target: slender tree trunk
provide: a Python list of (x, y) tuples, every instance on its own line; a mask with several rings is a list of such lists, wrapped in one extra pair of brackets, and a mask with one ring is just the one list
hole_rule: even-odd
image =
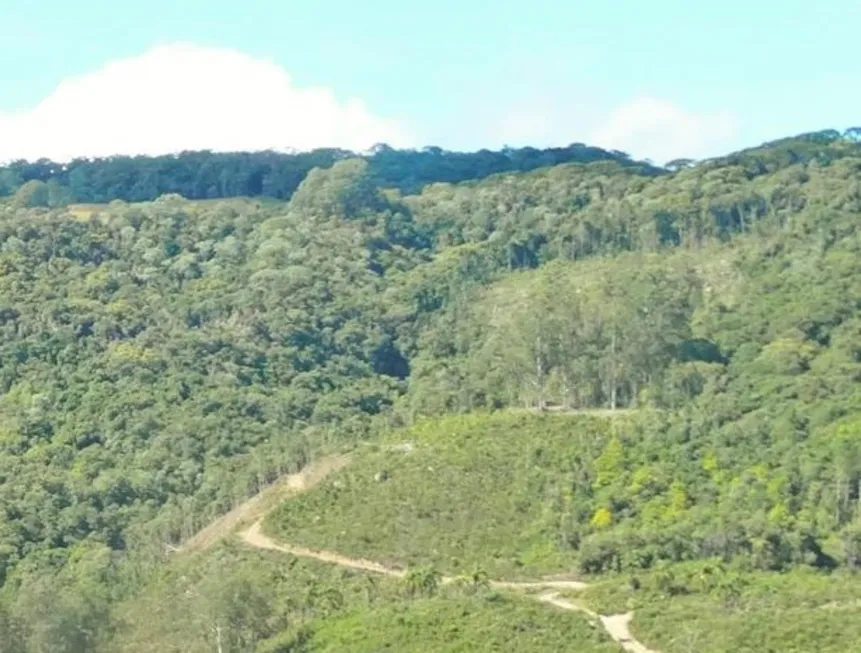
[(563, 394), (564, 392), (563, 407), (565, 410), (569, 410), (573, 408), (572, 396), (574, 388), (567, 374), (563, 374)]
[(836, 482), (836, 499), (835, 520), (839, 525), (842, 521), (842, 505), (844, 498), (844, 493), (842, 489), (842, 480), (839, 476)]
[(216, 637), (216, 643), (217, 653), (224, 653), (223, 648), (222, 634), (222, 630), (220, 626), (216, 625), (214, 629)]
[(855, 513), (854, 517), (857, 521), (861, 516), (861, 478), (859, 478), (857, 482), (857, 493), (856, 500)]
[(610, 395), (610, 404), (611, 410), (615, 410), (617, 405), (617, 390), (616, 367), (616, 336), (614, 332), (611, 338), (611, 354)]
[(541, 351), (541, 338), (540, 334), (536, 338), (536, 354), (535, 358), (536, 368), (536, 381), (538, 396), (537, 398), (538, 410), (545, 410), (544, 387), (545, 383), (544, 378), (545, 373)]

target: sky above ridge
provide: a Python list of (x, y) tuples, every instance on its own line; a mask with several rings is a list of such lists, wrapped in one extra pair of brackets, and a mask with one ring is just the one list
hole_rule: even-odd
[(335, 146), (361, 150), (380, 142), (405, 147), (432, 145), (461, 150), (530, 145), (540, 147), (580, 142), (618, 149), (661, 163), (673, 158), (713, 156), (780, 137), (823, 128), (844, 128), (861, 123), (861, 76), (854, 55), (861, 0), (699, 3), (677, 0), (579, 2), (575, 0), (395, 2), (391, 0), (244, 1), (204, 0), (43, 0), (31, 2), (0, 1), (0, 82), (0, 159), (169, 153), (186, 149), (247, 150)]

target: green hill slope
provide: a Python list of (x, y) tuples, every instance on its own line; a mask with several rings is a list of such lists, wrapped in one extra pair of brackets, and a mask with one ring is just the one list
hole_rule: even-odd
[(540, 417), (502, 414), (493, 416), (475, 415), (427, 423), (392, 435), (374, 451), (365, 449), (355, 454), (352, 464), (313, 490), (285, 503), (268, 518), (265, 529), (275, 538), (314, 548), (324, 548), (403, 567), (430, 563), (447, 572), (466, 573), (479, 567), (495, 579), (562, 571), (573, 566), (575, 551), (565, 538), (572, 535), (576, 522), (570, 516), (572, 483), (576, 458), (596, 459), (611, 437), (611, 422), (600, 418)]
[[(805, 565), (822, 568), (854, 564), (851, 528), (843, 534), (825, 529), (833, 518), (826, 506), (815, 503), (819, 487), (829, 479), (827, 468), (813, 464), (822, 453), (822, 440), (816, 439), (795, 454), (810, 461), (806, 472), (794, 477), (797, 505), (787, 503), (781, 492), (783, 476), (764, 474), (768, 464), (777, 464), (775, 452), (763, 450), (760, 462), (748, 459), (718, 465), (714, 457), (699, 458), (684, 441), (678, 441), (666, 416), (644, 413), (610, 420), (584, 417), (472, 416), (431, 423), (396, 434), (410, 449), (359, 454), (352, 465), (313, 491), (283, 505), (267, 521), (267, 531), (281, 540), (403, 566), (432, 563), (447, 571), (466, 571), (477, 565), (496, 577), (577, 570), (581, 573), (647, 569), (661, 563), (719, 556), (766, 570)], [(820, 527), (806, 519), (821, 518)]]
[[(305, 645), (293, 648), (279, 647), (276, 640), (261, 647), (261, 653), (288, 651), (323, 653), (372, 653), (388, 650), (410, 653), (423, 653), (430, 650), (451, 653), (471, 651), (505, 651), (544, 652), (564, 650), (574, 650), (586, 653), (610, 653), (620, 651), (619, 647), (584, 617), (551, 610), (526, 599), (514, 599), (493, 595), (486, 598), (428, 599), (406, 603), (396, 603), (366, 611), (356, 611), (311, 625), (303, 639)], [(294, 639), (288, 634), (281, 641)]]
[[(483, 570), (511, 578), (563, 571), (584, 575), (657, 573), (665, 565), (720, 560), (743, 571), (849, 573), (861, 567), (861, 279), (860, 274), (861, 144), (824, 132), (657, 174), (617, 156), (559, 165), (535, 151), (509, 170), (433, 152), (418, 153), (413, 162), (440, 156), (464, 183), (424, 183), (441, 177), (398, 168), (398, 156), (384, 152), (393, 179), (414, 196), (381, 187), (380, 170), (367, 160), (344, 159), (290, 178), (290, 202), (248, 200), (189, 202), (171, 195), (143, 204), (114, 203), (66, 208), (57, 188), (31, 183), (0, 202), (0, 639), (19, 642), (22, 651), (108, 651), (115, 608), (146, 592), (168, 557), (200, 529), (322, 452), (342, 451), (392, 432), (377, 451), (357, 452), (354, 465), (274, 516), (267, 526), (275, 536), (402, 565), (431, 564), (455, 572)], [(543, 405), (553, 412), (587, 411), (589, 415), (536, 417), (530, 411)], [(415, 441), (412, 453), (385, 449), (404, 440)], [(268, 637), (291, 626), (254, 626)], [(227, 176), (222, 191), (246, 183)]]
[(633, 590), (630, 578), (607, 580), (576, 596), (599, 610), (606, 611), (636, 610), (632, 628), (637, 636), (665, 653), (684, 653), (693, 649), (706, 653), (758, 653), (771, 650), (795, 653), (856, 653), (861, 650), (861, 593), (856, 574), (827, 574), (798, 570), (788, 573), (740, 572), (723, 568), (717, 564), (686, 564), (672, 567), (662, 571), (637, 576), (638, 589)]
[[(857, 651), (861, 589), (847, 559), (833, 559), (821, 548), (809, 526), (786, 517), (781, 523), (773, 519), (774, 509), (760, 515), (742, 510), (729, 522), (726, 508), (736, 500), (745, 466), (735, 467), (742, 475), (717, 484), (703, 476), (704, 486), (688, 494), (682, 484), (703, 461), (688, 461), (660, 435), (667, 417), (642, 411), (623, 413), (614, 418), (579, 415), (551, 416), (520, 414), (473, 415), (430, 422), (391, 434), (377, 445), (354, 454), (352, 464), (307, 493), (292, 498), (271, 514), (265, 525), (273, 537), (288, 543), (408, 569), (435, 567), (450, 573), (510, 578), (573, 573), (596, 582), (588, 590), (571, 594), (571, 599), (603, 614), (635, 612), (631, 631), (651, 648), (669, 653), (697, 650), (713, 652), (784, 650), (799, 653)], [(849, 551), (818, 532), (836, 556)], [(646, 488), (656, 482), (670, 486), (663, 494)], [(817, 486), (821, 479), (796, 479)], [(661, 476), (656, 475), (658, 459), (664, 463)], [(384, 628), (373, 642), (386, 640)], [(728, 546), (726, 532), (736, 538)], [(822, 447), (822, 439), (809, 446)]]
[(110, 634), (101, 641), (88, 643), (121, 653), (142, 653), (166, 651), (201, 652), (217, 649), (266, 653), (296, 653), (325, 652), (366, 653), (383, 650), (408, 651), (494, 651), (513, 650), (542, 653), (573, 646), (585, 653), (615, 653), (621, 649), (584, 616), (543, 606), (533, 599), (496, 593), (480, 585), (449, 586), (420, 592), (403, 582), (273, 553), (263, 553), (229, 543), (205, 553), (170, 561), (152, 578), (144, 592), (113, 607)]

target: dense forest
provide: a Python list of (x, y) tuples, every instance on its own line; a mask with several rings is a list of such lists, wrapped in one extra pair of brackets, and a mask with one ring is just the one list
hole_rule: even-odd
[(311, 169), (331, 167), (336, 162), (362, 156), (369, 164), (369, 175), (375, 185), (413, 193), (432, 183), (453, 183), (484, 178), (497, 173), (528, 170), (570, 162), (585, 163), (602, 160), (614, 161), (646, 171), (654, 168), (650, 164), (635, 162), (625, 153), (576, 144), (561, 148), (510, 148), (495, 152), (484, 150), (474, 153), (451, 152), (433, 146), (420, 150), (399, 150), (380, 144), (364, 155), (337, 149), (321, 149), (300, 153), (263, 152), (216, 153), (210, 152), (186, 152), (156, 157), (117, 156), (105, 159), (78, 159), (62, 164), (47, 160), (12, 162), (0, 169), (0, 194), (12, 194), (29, 182), (26, 202), (30, 205), (57, 206), (68, 203), (102, 203), (118, 200), (137, 202), (154, 200), (164, 194), (178, 194), (188, 199), (209, 199), (245, 196), (289, 199)]
[[(661, 168), (586, 146), (496, 153), (401, 152), (382, 147), (364, 158), (333, 150), (294, 155), (189, 153), (171, 157), (10, 164), (0, 174), (7, 195), (0, 208), (0, 652), (138, 650), (155, 632), (129, 631), (127, 610), (157, 592), (151, 584), (176, 547), (204, 524), (318, 454), (401, 428), (431, 428), (414, 437), (447, 442), (457, 463), (482, 441), (480, 456), (502, 479), (519, 441), (535, 465), (553, 459), (549, 476), (522, 476), (519, 516), (541, 514), (549, 520), (529, 531), (535, 569), (562, 562), (583, 574), (625, 573), (714, 557), (763, 573), (804, 567), (819, 572), (861, 569), (861, 277), (857, 270), (861, 200), (861, 131), (817, 132), (704, 162), (678, 161)], [(239, 610), (244, 635), (224, 650), (253, 652), (258, 643), (300, 622), (323, 618), (350, 606), (293, 596), (279, 618), (262, 563), (244, 561), (255, 569), (253, 584), (225, 574), (225, 604), (196, 603), (199, 609)], [(382, 548), (370, 518), (344, 537), (325, 518), (305, 534), (309, 539), (337, 537), (366, 554)], [(510, 413), (535, 411), (615, 411), (623, 420), (526, 424)], [(467, 417), (468, 428), (443, 420), (440, 427), (415, 427), (448, 414), (501, 412), (503, 417)], [(287, 528), (301, 514), (320, 514), (317, 496), (276, 518)], [(270, 604), (266, 623), (241, 612), (242, 595)], [(527, 492), (565, 474), (567, 489), (557, 496)], [(485, 608), (472, 606), (477, 624), (485, 624)], [(402, 618), (385, 610), (377, 618), (392, 624)]]

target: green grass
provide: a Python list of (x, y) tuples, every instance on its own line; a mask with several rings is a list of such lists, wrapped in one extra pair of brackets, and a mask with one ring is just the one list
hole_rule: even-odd
[[(346, 555), (369, 558), (397, 567), (431, 563), (440, 570), (455, 573), (479, 566), (493, 578), (517, 578), (573, 569), (576, 553), (564, 543), (571, 472), (568, 465), (574, 455), (592, 457), (604, 447), (611, 427), (623, 420), (586, 417), (497, 414), (456, 417), (426, 423), (390, 435), (378, 450), (358, 451), (352, 464), (311, 491), (286, 502), (269, 517), (264, 527), (273, 537), (309, 547), (331, 549)], [(391, 445), (409, 442), (413, 448), (401, 452)], [(375, 475), (382, 470), (388, 474), (387, 481), (375, 481)]]
[[(609, 420), (596, 416), (557, 416), (502, 413), (456, 417), (427, 422), (387, 436), (379, 445), (358, 451), (352, 464), (311, 491), (291, 499), (270, 515), (265, 527), (276, 539), (404, 567), (431, 563), (444, 572), (461, 573), (480, 566), (493, 578), (533, 577), (575, 569), (578, 553), (564, 540), (569, 518), (578, 509), (566, 491), (570, 486), (574, 459), (595, 460), (615, 433), (627, 446), (636, 443), (637, 415)], [(827, 573), (800, 566), (788, 573), (753, 571), (752, 560), (740, 558), (727, 568), (706, 559), (636, 572), (639, 589), (632, 589), (631, 576), (595, 576), (590, 590), (570, 597), (604, 615), (635, 611), (632, 629), (637, 639), (664, 653), (861, 653), (861, 577), (845, 573)], [(406, 648), (391, 623), (400, 623), (406, 631), (429, 629), (438, 649), (445, 639), (429, 622), (434, 609), (416, 604), (403, 613), (389, 607), (379, 613), (349, 614), (313, 633), (314, 650), (422, 650)], [(363, 642), (355, 649), (343, 649), (344, 641)], [(387, 481), (374, 479), (379, 472), (387, 472)]]
[(265, 644), (258, 650), (274, 653), (293, 651), (297, 653), (377, 653), (383, 651), (403, 653), (448, 653), (482, 651), (516, 651), (522, 653), (572, 651), (579, 653), (609, 653), (621, 650), (600, 629), (581, 615), (558, 611), (525, 598), (508, 597), (494, 594), (486, 597), (436, 598), (418, 600), (402, 604), (388, 604), (372, 610), (359, 610), (315, 624), (307, 631), (304, 647), (289, 649), (286, 644), (295, 637), (288, 635), (270, 644)]
[(576, 596), (592, 608), (605, 613), (615, 613), (636, 610), (631, 631), (651, 647), (666, 653), (855, 653), (861, 652), (861, 576), (846, 574), (828, 574), (800, 570), (785, 574), (769, 573), (725, 573), (716, 575), (727, 581), (722, 588), (718, 578), (707, 579), (700, 571), (705, 567), (701, 564), (680, 566), (638, 577), (641, 588), (633, 591), (628, 578), (607, 580)]
[(218, 632), (224, 651), (270, 653), (413, 651), (515, 651), (555, 653), (564, 649), (590, 653), (619, 652), (602, 631), (581, 614), (563, 612), (526, 597), (503, 594), (481, 587), (449, 585), (430, 591), (430, 596), (414, 595), (403, 581), (349, 570), (274, 552), (260, 552), (230, 541), (204, 553), (179, 556), (156, 568), (146, 590), (115, 605), (111, 638), (99, 649), (117, 653), (207, 653), (218, 650)]
[[(533, 577), (573, 569), (577, 552), (563, 539), (571, 509), (571, 461), (578, 457), (594, 460), (614, 434), (632, 444), (636, 417), (559, 416), (503, 413), (450, 417), (389, 434), (377, 444), (358, 449), (350, 466), (283, 504), (267, 520), (266, 529), (279, 540), (405, 567), (427, 563), (454, 575), (481, 567), (493, 578)], [(279, 554), (248, 551), (235, 542), (176, 565), (145, 595), (117, 610), (125, 617), (122, 644), (109, 649), (124, 653), (213, 650), (213, 624), (232, 623), (233, 649), (271, 653), (413, 651), (619, 651), (584, 615), (564, 612), (522, 596), (445, 585), (435, 597), (412, 598), (403, 582)], [(637, 572), (634, 584), (631, 575), (594, 576), (592, 588), (569, 596), (602, 615), (634, 611), (633, 634), (651, 648), (666, 653), (861, 653), (861, 577), (847, 573), (828, 574), (803, 568), (785, 574), (750, 571), (750, 561), (739, 559), (733, 567), (702, 560)], [(257, 648), (242, 647), (245, 632)]]
[(163, 566), (154, 570), (154, 575), (143, 591), (119, 603), (113, 610), (114, 632), (111, 640), (102, 648), (113, 653), (208, 653), (215, 650), (214, 627), (220, 627), (226, 651), (253, 651), (256, 643), (294, 626), (317, 621), (347, 610), (356, 610), (404, 600), (404, 587), (399, 582), (275, 552), (264, 552), (247, 548), (236, 542), (226, 542), (207, 552), (173, 557)]

